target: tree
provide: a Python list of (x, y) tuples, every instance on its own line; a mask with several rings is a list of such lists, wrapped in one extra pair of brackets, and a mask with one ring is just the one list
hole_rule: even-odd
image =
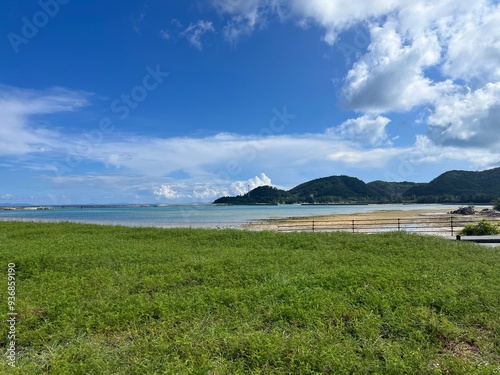
[(494, 206), (494, 209), (498, 211), (500, 211), (500, 198), (495, 199), (493, 202), (492, 202)]

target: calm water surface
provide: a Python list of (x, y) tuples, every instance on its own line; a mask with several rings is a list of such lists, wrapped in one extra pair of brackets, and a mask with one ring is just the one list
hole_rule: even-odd
[(380, 210), (399, 210), (430, 209), (443, 208), (449, 211), (458, 207), (454, 205), (359, 205), (337, 206), (311, 206), (291, 205), (269, 206), (222, 206), (200, 205), (186, 205), (182, 206), (118, 208), (86, 208), (42, 210), (30, 210), (0, 211), (0, 220), (47, 221), (63, 221), (134, 226), (179, 227), (237, 227), (242, 224), (263, 219), (338, 214), (349, 214), (375, 211)]

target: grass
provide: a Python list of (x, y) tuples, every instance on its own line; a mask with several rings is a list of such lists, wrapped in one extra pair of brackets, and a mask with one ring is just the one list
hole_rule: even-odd
[[(403, 233), (369, 235), (341, 233), (282, 233), (211, 230), (109, 227), (76, 224), (0, 223), (0, 257), (6, 286), (8, 262), (16, 263), (17, 287), (17, 368), (9, 368), (3, 357), (0, 363), (0, 373), (13, 374), (363, 374), (500, 374), (500, 254), (498, 250), (477, 245)], [(8, 326), (3, 325), (0, 344), (6, 351)], [(7, 317), (7, 286), (0, 312)]]

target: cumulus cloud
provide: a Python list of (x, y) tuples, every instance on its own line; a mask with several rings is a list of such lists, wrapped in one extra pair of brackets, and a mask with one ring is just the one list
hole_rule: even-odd
[[(489, 146), (495, 142), (492, 133), (499, 115), (498, 104), (495, 99), (496, 87), (500, 80), (500, 5), (498, 1), (488, 0), (468, 1), (444, 0), (437, 2), (422, 0), (374, 0), (370, 2), (333, 0), (211, 0), (221, 16), (229, 16), (226, 28), (226, 38), (232, 41), (252, 32), (256, 26), (277, 16), (281, 20), (292, 20), (301, 25), (316, 26), (323, 30), (323, 40), (330, 45), (337, 43), (339, 34), (359, 26), (368, 31), (366, 47), (356, 49), (355, 61), (346, 61), (349, 65), (340, 93), (340, 101), (344, 107), (368, 116), (387, 115), (394, 112), (408, 112), (418, 110), (429, 113), (427, 138), (439, 145), (450, 144), (470, 147)], [(366, 142), (369, 137), (367, 128), (360, 120), (338, 126), (337, 135)], [(383, 129), (375, 123), (372, 132), (376, 144), (384, 140)]]
[(182, 197), (182, 195), (178, 192), (173, 189), (170, 185), (161, 185), (159, 188), (154, 191), (154, 194), (159, 197), (169, 199), (177, 199)]
[[(499, 16), (499, 6), (486, 1), (470, 2), (458, 2), (446, 0), (438, 3), (419, 1), (406, 4), (401, 1), (397, 10), (382, 21), (371, 21), (369, 27), (371, 40), (366, 53), (357, 61), (347, 75), (342, 93), (345, 102), (348, 107), (355, 110), (376, 112), (409, 111), (420, 105), (434, 105), (438, 99), (458, 91), (463, 87), (457, 81), (462, 79), (480, 81), (475, 83), (475, 89), (500, 78), (500, 69), (497, 62), (500, 56), (500, 46), (498, 39), (500, 35)], [(429, 74), (430, 67), (442, 75)]]
[(258, 187), (265, 186), (272, 186), (271, 179), (263, 173), (261, 173), (260, 176), (256, 176), (253, 178), (246, 181), (241, 181), (233, 182), (230, 187), (230, 191), (231, 195), (241, 195), (245, 194), (250, 190), (252, 190)]
[(469, 81), (477, 79), (483, 82), (492, 82), (500, 80), (500, 4), (494, 5), (483, 4), (482, 6), (472, 12), (466, 14), (451, 28), (445, 58), (445, 63), (443, 68), (443, 72), (448, 75), (455, 78), (461, 78)]
[(430, 165), (438, 163), (448, 163), (453, 162), (457, 163), (462, 167), (459, 169), (486, 169), (500, 166), (500, 155), (495, 148), (491, 149), (486, 149), (482, 147), (469, 147), (465, 148), (455, 145), (450, 144), (446, 145), (440, 145), (426, 135), (418, 135), (411, 154), (413, 162), (418, 165)]
[(387, 141), (386, 127), (392, 120), (382, 116), (374, 117), (369, 115), (365, 115), (354, 119), (349, 119), (337, 127), (333, 128), (327, 129), (327, 134), (336, 134), (343, 138), (377, 146)]
[(466, 94), (458, 94), (451, 97), (445, 97), (440, 100), (432, 114), (428, 117), (429, 135), (430, 139), (439, 144), (447, 144), (471, 147), (492, 146), (500, 146), (500, 138), (495, 136), (499, 130), (500, 108), (500, 82), (495, 83), (488, 83), (482, 88), (475, 91), (471, 91)]
[(301, 18), (306, 19), (302, 22), (313, 22), (318, 24), (326, 30), (323, 39), (326, 43), (332, 45), (337, 41), (337, 37), (339, 33), (359, 22), (363, 22), (390, 13), (395, 10), (399, 2), (395, 0), (373, 0), (368, 2), (356, 1), (346, 2), (342, 0), (293, 0), (289, 2), (292, 13)]
[(298, 24), (305, 25), (312, 23), (317, 24), (326, 30), (322, 39), (329, 44), (334, 44), (337, 38), (338, 33), (358, 22), (374, 17), (381, 16), (390, 12), (396, 8), (398, 2), (394, 0), (390, 1), (384, 0), (373, 0), (369, 2), (347, 2), (340, 0), (220, 0), (212, 0), (211, 3), (221, 17), (228, 15), (230, 19), (225, 30), (226, 39), (235, 42), (242, 36), (249, 35), (259, 23), (265, 23), (269, 17), (277, 16), (281, 19), (296, 19)]
[(212, 22), (204, 20), (200, 20), (194, 24), (192, 23), (180, 34), (187, 39), (191, 45), (201, 51), (203, 48), (202, 44), (201, 39), (206, 33), (211, 32), (215, 32)]
[(159, 199), (165, 199), (171, 201), (196, 202), (201, 203), (211, 202), (219, 197), (241, 195), (246, 194), (248, 191), (260, 186), (272, 186), (271, 179), (264, 173), (261, 174), (245, 181), (240, 180), (231, 182), (225, 182), (215, 179), (211, 183), (207, 183), (200, 185), (195, 182), (191, 183), (184, 183), (173, 182), (169, 184), (162, 184), (158, 187), (154, 189), (154, 195)]
[(356, 63), (347, 75), (342, 93), (348, 107), (359, 111), (372, 112), (409, 111), (417, 106), (434, 102), (440, 96), (454, 89), (453, 83), (449, 81), (435, 83), (424, 74), (424, 70), (440, 62), (441, 49), (436, 34), (423, 34), (416, 36), (410, 40), (405, 41), (396, 29), (393, 22), (388, 22), (384, 25), (371, 27), (371, 33), (372, 41), (366, 54)]

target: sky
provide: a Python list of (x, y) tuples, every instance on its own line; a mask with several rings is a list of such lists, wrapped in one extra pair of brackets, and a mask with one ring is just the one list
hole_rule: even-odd
[(222, 196), (242, 194), (256, 186), (271, 185), (285, 190), (312, 179), (334, 175), (349, 175), (369, 182), (374, 180), (428, 182), (447, 170), (482, 170), (500, 166), (500, 5), (498, 0), (350, 0), (220, 0), (174, 1), (167, 0), (103, 1), (54, 0), (26, 1), (7, 0), (0, 2), (0, 204), (26, 203), (30, 204), (205, 203)]

